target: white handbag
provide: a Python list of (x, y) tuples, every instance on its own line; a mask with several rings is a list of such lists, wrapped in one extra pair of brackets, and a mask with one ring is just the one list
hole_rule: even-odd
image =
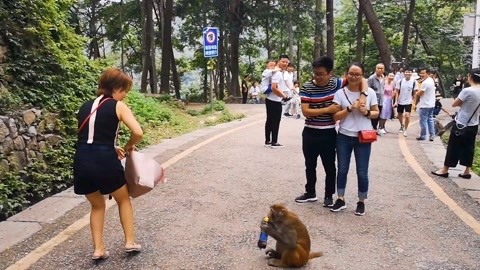
[(166, 181), (165, 170), (157, 161), (152, 158), (147, 157), (145, 154), (136, 151), (132, 151), (126, 156), (125, 165), (125, 174), (129, 195), (133, 198), (138, 197), (148, 192), (154, 188), (158, 183), (165, 183)]

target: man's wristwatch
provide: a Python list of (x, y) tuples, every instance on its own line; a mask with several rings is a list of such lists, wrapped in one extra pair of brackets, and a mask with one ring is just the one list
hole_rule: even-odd
[(352, 112), (352, 109), (350, 109), (350, 106), (347, 106), (346, 108), (349, 113)]
[(369, 110), (367, 110), (367, 114), (366, 112), (365, 117), (369, 117), (371, 115), (371, 111)]
[(367, 97), (368, 95), (366, 92), (362, 91), (361, 90), (361, 95), (363, 95)]

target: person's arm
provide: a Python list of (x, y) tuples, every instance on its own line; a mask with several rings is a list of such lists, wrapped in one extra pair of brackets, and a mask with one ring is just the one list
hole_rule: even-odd
[(394, 96), (393, 94), (394, 100), (394, 107), (397, 107), (398, 106), (399, 94), (400, 91), (399, 86), (396, 86), (394, 90)]
[(282, 90), (279, 89), (278, 84), (282, 78), (283, 74), (283, 71), (277, 71), (272, 75), (271, 84), (272, 93), (282, 98), (285, 98), (285, 96)]
[(452, 107), (458, 107), (462, 105), (463, 101), (458, 98), (456, 98), (452, 104)]
[(303, 115), (307, 117), (313, 117), (320, 116), (326, 114), (334, 114), (341, 110), (341, 109), (340, 105), (334, 104), (324, 108), (318, 108), (314, 109), (310, 108), (308, 103), (302, 103), (301, 106)]
[(376, 94), (373, 92), (371, 92), (368, 94), (372, 96), (370, 97), (369, 97), (371, 101), (370, 104), (371, 104), (369, 109), (368, 110), (365, 104), (360, 104), (360, 106), (358, 108), (361, 114), (370, 119), (377, 119), (379, 116), (379, 111), (378, 107)]
[(424, 93), (430, 83), (428, 82), (430, 81), (425, 80), (422, 84), (421, 88), (416, 91), (416, 95), (419, 97), (423, 96)]
[[(348, 115), (349, 114), (353, 111), (353, 105), (350, 105), (343, 109), (341, 109), (333, 115), (334, 122), (335, 121), (337, 121), (345, 119)], [(337, 106), (341, 108), (341, 105), (336, 104)], [(355, 101), (354, 104), (359, 102), (357, 101)]]
[(337, 112), (337, 111), (341, 109), (339, 105), (333, 104), (327, 107), (323, 108), (310, 108), (310, 96), (306, 89), (303, 85), (301, 91), (300, 89), (301, 106), (302, 112), (305, 117), (313, 117), (320, 116), (326, 114), (333, 114)]
[(116, 108), (116, 112), (119, 120), (124, 123), (131, 132), (129, 140), (125, 146), (124, 149), (127, 153), (133, 150), (135, 145), (139, 143), (143, 136), (143, 131), (140, 125), (135, 118), (132, 112), (124, 102), (118, 101)]
[(285, 96), (283, 92), (284, 91), (281, 91), (278, 87), (278, 83), (276, 83), (272, 82), (272, 87), (271, 85), (272, 90), (272, 94), (273, 93), (278, 96), (282, 98), (285, 98)]
[(373, 77), (369, 77), (367, 81), (367, 83), (368, 87), (369, 87), (375, 90), (374, 82), (374, 78)]
[(360, 88), (362, 89), (361, 92), (360, 99), (359, 97), (360, 104), (366, 104), (366, 102), (368, 94), (368, 83), (367, 79), (363, 78), (361, 83)]

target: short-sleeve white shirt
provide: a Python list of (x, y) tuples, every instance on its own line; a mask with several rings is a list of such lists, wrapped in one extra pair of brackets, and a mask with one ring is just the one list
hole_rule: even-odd
[(424, 92), (422, 96), (421, 95), (420, 100), (417, 107), (420, 108), (434, 108), (435, 106), (435, 91), (436, 89), (434, 80), (430, 77), (427, 77), (421, 84), (421, 86), (420, 91)]
[(413, 91), (418, 90), (418, 83), (416, 83), (416, 81), (411, 78), (408, 81), (404, 78), (399, 81), (397, 87), (399, 87), (398, 104), (403, 105), (411, 105), (412, 103), (412, 99)]
[[(275, 72), (272, 77), (272, 84), (275, 83), (277, 83), (278, 87), (278, 89), (284, 92), (289, 91), (289, 89), (284, 78), (284, 73), (285, 75), (286, 71), (277, 71), (279, 72)], [(279, 102), (283, 99), (272, 92), (271, 92), (267, 95), (267, 99), (269, 99), (273, 101)]]
[[(370, 119), (361, 114), (359, 110), (354, 110), (348, 114), (345, 118), (340, 121), (339, 133), (352, 137), (358, 137), (358, 132), (361, 130), (369, 130), (373, 129)], [(334, 96), (333, 102), (339, 105), (344, 109), (349, 106), (356, 100), (360, 98), (360, 92), (352, 92), (347, 88), (349, 87), (345, 87), (337, 91)], [(371, 106), (378, 105), (377, 97), (375, 92), (372, 88), (368, 88), (366, 102), (366, 106), (369, 110)]]

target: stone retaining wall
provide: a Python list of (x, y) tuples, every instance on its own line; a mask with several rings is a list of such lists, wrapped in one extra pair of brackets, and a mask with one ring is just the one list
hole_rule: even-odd
[(44, 113), (37, 109), (29, 109), (21, 112), (17, 112), (7, 116), (0, 115), (0, 182), (7, 171), (18, 171), (24, 168), (31, 162), (38, 160), (43, 160), (43, 153), (51, 147), (58, 146), (62, 138), (59, 134), (61, 133), (63, 126), (56, 114), (48, 113)]

